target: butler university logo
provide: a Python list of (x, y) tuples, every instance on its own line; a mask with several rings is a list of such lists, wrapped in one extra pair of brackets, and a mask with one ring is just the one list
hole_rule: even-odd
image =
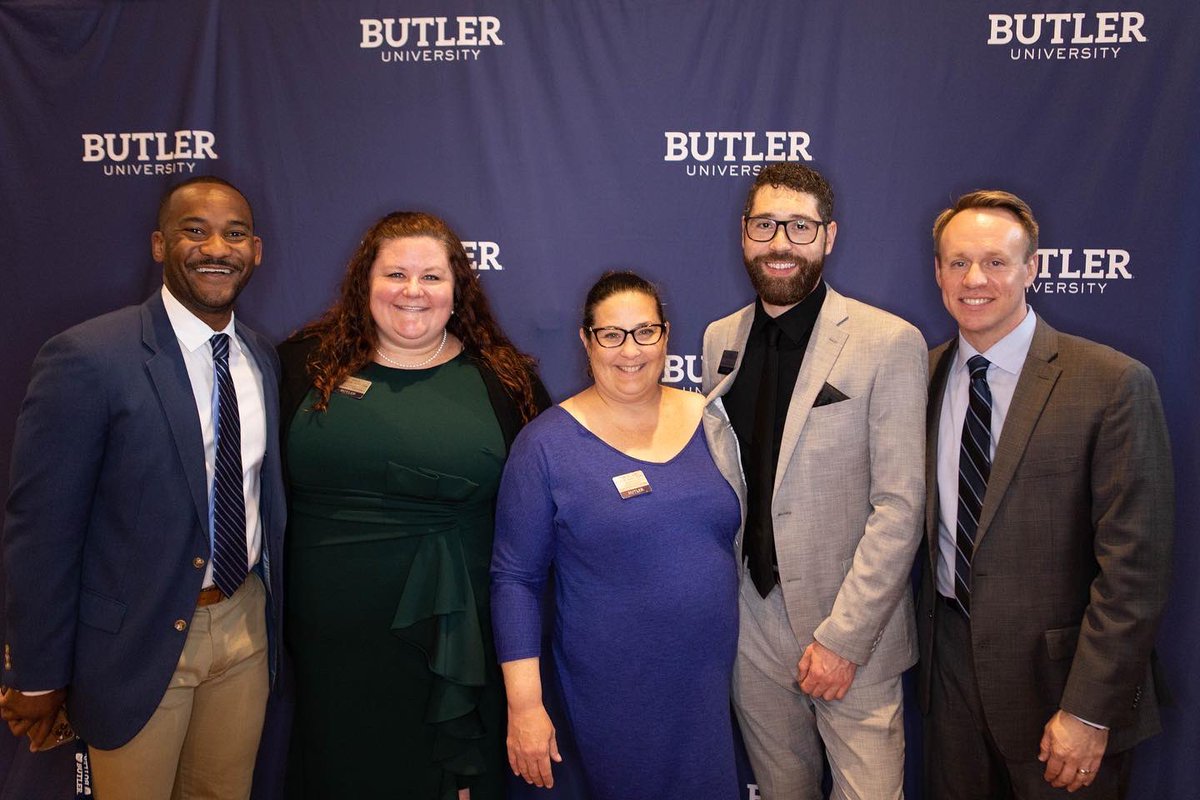
[(682, 163), (687, 175), (694, 177), (741, 177), (757, 175), (765, 163), (787, 161), (809, 161), (813, 158), (809, 151), (811, 138), (808, 133), (804, 131), (665, 131), (665, 162)]
[(359, 19), (360, 36), (359, 48), (376, 52), (383, 63), (478, 61), (486, 48), (505, 45), (500, 36), (500, 20), (494, 16), (432, 16), (367, 19)]
[(1035, 281), (1027, 290), (1034, 294), (1102, 294), (1125, 281), (1135, 278), (1130, 269), (1131, 256), (1128, 250), (1111, 248), (1039, 248), (1037, 252), (1038, 270)]
[(701, 357), (697, 355), (680, 355), (668, 354), (661, 379), (667, 385), (691, 384), (691, 386), (682, 386), (678, 388), (691, 388), (698, 391), (702, 381), (702, 364)]
[(989, 31), (988, 46), (1006, 47), (1010, 60), (1109, 60), (1117, 58), (1135, 45), (1146, 42), (1144, 14), (1134, 11), (1103, 11), (1089, 13), (1081, 12), (1004, 14), (1000, 13), (988, 14)]
[(82, 162), (101, 164), (105, 176), (142, 176), (188, 174), (195, 173), (197, 161), (220, 158), (215, 149), (217, 139), (212, 132), (200, 130), (176, 130), (178, 131), (93, 133), (82, 133)]
[(504, 266), (499, 260), (500, 248), (496, 242), (482, 241), (462, 241), (464, 249), (470, 261), (471, 270), (479, 271), (504, 270)]

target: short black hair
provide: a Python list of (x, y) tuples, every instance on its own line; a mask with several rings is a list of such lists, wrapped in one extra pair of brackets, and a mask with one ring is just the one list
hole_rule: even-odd
[(218, 185), (226, 187), (238, 193), (246, 203), (251, 215), (251, 226), (253, 226), (253, 210), (249, 200), (241, 190), (228, 181), (219, 177), (211, 175), (202, 175), (192, 177), (169, 186), (162, 195), (159, 204), (157, 214), (157, 230), (163, 230), (167, 207), (175, 193), (188, 186), (205, 183)]

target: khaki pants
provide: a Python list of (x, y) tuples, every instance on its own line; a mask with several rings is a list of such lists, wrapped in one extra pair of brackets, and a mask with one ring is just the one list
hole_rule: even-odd
[(89, 749), (93, 788), (97, 800), (183, 800), (191, 797), (218, 800), (245, 800), (250, 794), (255, 759), (262, 728), (269, 683), (268, 677), (265, 591), (258, 576), (252, 573), (230, 599), (195, 610), (181, 657), (158, 708), (140, 732), (128, 744), (113, 750)]

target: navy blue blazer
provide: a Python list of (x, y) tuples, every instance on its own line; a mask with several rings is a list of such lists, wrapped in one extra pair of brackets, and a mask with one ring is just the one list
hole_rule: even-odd
[[(191, 620), (210, 553), (207, 525), (208, 494), (201, 429), (189, 377), (159, 291), (141, 305), (128, 307), (85, 322), (50, 339), (39, 352), (17, 424), (12, 454), (12, 479), (4, 535), (6, 637), (2, 683), (24, 690), (67, 688), (67, 711), (74, 726), (86, 742), (105, 750), (124, 745), (145, 725), (161, 700), (180, 655)], [(261, 472), (262, 576), (267, 587), (272, 676), (278, 650), (282, 597), (282, 544), (286, 513), (278, 442), (279, 362), (268, 340), (238, 322), (235, 331), (262, 371), (268, 444)]]

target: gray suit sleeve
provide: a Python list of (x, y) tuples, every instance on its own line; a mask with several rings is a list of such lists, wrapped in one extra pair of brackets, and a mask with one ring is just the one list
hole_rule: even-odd
[(1100, 570), (1093, 581), (1061, 707), (1079, 717), (1112, 727), (1128, 723), (1134, 711), (1167, 594), (1174, 523), (1174, 491), (1169, 439), (1158, 390), (1151, 372), (1139, 362), (1131, 362), (1119, 377), (1103, 417), (1090, 464), (1094, 532), (1093, 551)]
[(835, 653), (860, 665), (866, 664), (908, 586), (913, 560), (921, 536), (924, 510), (924, 462), (928, 356), (924, 340), (916, 329), (906, 323), (881, 345), (880, 362), (869, 399), (870, 512), (850, 568), (842, 583), (829, 616), (815, 628), (814, 638)]

